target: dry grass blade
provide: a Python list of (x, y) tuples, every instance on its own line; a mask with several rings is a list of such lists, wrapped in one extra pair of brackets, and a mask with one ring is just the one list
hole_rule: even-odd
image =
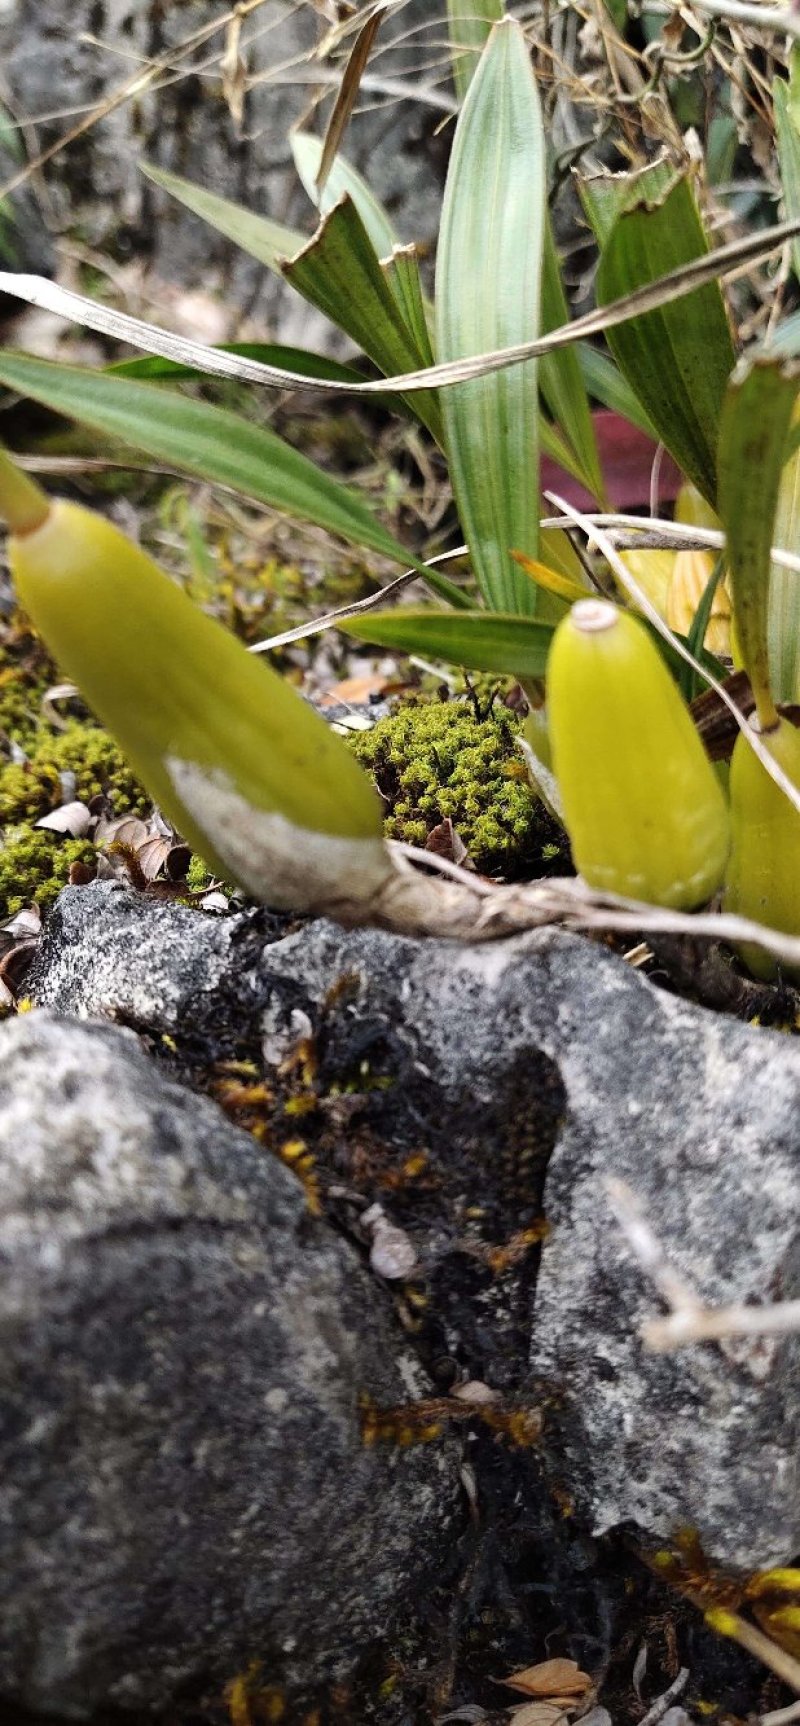
[(266, 4), (266, 0), (238, 0), (238, 3), (150, 62), (144, 70), (139, 70), (75, 125), (4, 182), (0, 188), (0, 199), (4, 199), (34, 175), (59, 153), (127, 102), (141, 96), (161, 74), (170, 72), (176, 64), (218, 34), (239, 23)]
[[(420, 579), (420, 571), (408, 570), (401, 575), (362, 600), (336, 609), (251, 646), (250, 651), (254, 653), (267, 652), (311, 637), (341, 625), (348, 620), (382, 607), (388, 598), (395, 596), (413, 582)], [(467, 547), (463, 545), (428, 561), (432, 569), (466, 555)]]
[(0, 291), (143, 351), (199, 368), (205, 373), (283, 389), (288, 386), (361, 396), (385, 395), (387, 389), (407, 393), (464, 382), (519, 363), (596, 334), (686, 294), (709, 281), (761, 261), (800, 233), (800, 218), (742, 238), (624, 298), (533, 341), (510, 348), (417, 371), (360, 384), (321, 379), (234, 356), (169, 332), (58, 286), (43, 277), (0, 271)]
[(367, 66), (372, 47), (386, 13), (394, 7), (396, 0), (382, 0), (363, 25), (355, 41), (344, 70), (341, 83), (327, 127), (316, 182), (317, 190), (322, 193), (335, 158), (340, 148), (357, 100), (362, 78)]

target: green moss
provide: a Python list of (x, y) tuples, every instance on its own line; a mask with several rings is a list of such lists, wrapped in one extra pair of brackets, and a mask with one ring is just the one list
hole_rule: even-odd
[(45, 830), (33, 831), (23, 828), (8, 830), (0, 846), (0, 919), (11, 916), (35, 900), (43, 911), (49, 908), (68, 881), (71, 865), (79, 862), (95, 868), (96, 852), (90, 841), (66, 839)]
[(470, 703), (409, 702), (366, 733), (357, 733), (348, 740), (359, 761), (370, 771), (386, 806), (385, 835), (424, 847), (428, 834), (444, 819), (450, 818), (479, 871), (519, 879), (568, 866), (566, 840), (531, 789), (516, 742), (521, 724), (517, 716), (501, 705), (479, 719)]
[[(34, 821), (66, 800), (77, 799), (86, 803), (101, 793), (108, 795), (117, 813), (145, 813), (151, 804), (112, 739), (100, 729), (75, 721), (62, 734), (39, 733), (26, 762), (9, 764), (0, 770), (0, 821)], [(68, 786), (66, 798), (63, 774), (70, 774), (74, 789)]]

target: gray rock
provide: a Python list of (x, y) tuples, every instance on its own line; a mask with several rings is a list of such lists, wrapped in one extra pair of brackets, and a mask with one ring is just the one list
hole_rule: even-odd
[[(219, 66), (226, 39), (221, 30), (150, 91), (122, 103), (52, 159), (44, 174), (56, 221), (117, 258), (146, 257), (168, 279), (222, 290), (243, 311), (254, 307), (278, 322), (282, 339), (322, 339), (327, 326), (261, 268), (146, 182), (136, 166), (142, 156), (275, 218), (312, 232), (315, 218), (295, 173), (287, 138), (290, 127), (304, 114), (332, 63), (306, 60), (328, 27), (311, 6), (270, 6), (243, 23), (242, 45), (251, 82), (240, 136), (225, 100)], [(0, 55), (15, 110), (32, 118), (40, 148), (65, 134), (72, 121), (48, 118), (56, 109), (69, 117), (107, 100), (142, 62), (167, 54), (222, 14), (214, 0), (165, 5), (162, 0), (70, 0), (7, 0), (0, 10)], [(363, 114), (353, 119), (347, 150), (392, 212), (403, 240), (433, 241), (437, 232), (443, 150), (435, 134), (443, 119), (442, 107), (421, 102), (418, 72), (441, 37), (444, 6), (432, 10), (426, 0), (411, 0), (397, 20), (385, 22), (371, 72), (390, 81), (389, 91), (366, 91)], [(403, 98), (391, 83), (406, 74), (407, 94)]]
[[(243, 917), (221, 927), (172, 908), (152, 909), (117, 890), (90, 888), (63, 894), (31, 984), (35, 998), (64, 1012), (113, 1013), (171, 1031), (190, 1060), (202, 1030), (226, 1041), (232, 1013), (272, 1060), (281, 1058), (304, 1024), (319, 1040), (323, 1070), (341, 1084), (357, 1060), (370, 1059), (382, 1086), (367, 1098), (360, 1121), (400, 1149), (424, 1142), (441, 1181), (436, 1205), (386, 1199), (391, 1220), (410, 1230), (430, 1276), (434, 1302), (469, 1369), (518, 1391), (538, 1384), (548, 1400), (548, 1466), (595, 1531), (630, 1521), (662, 1539), (684, 1522), (695, 1525), (712, 1556), (745, 1569), (789, 1559), (800, 1547), (797, 1477), (799, 1396), (795, 1342), (785, 1340), (751, 1349), (696, 1347), (671, 1358), (647, 1355), (637, 1329), (659, 1306), (606, 1207), (602, 1179), (617, 1174), (637, 1192), (668, 1253), (709, 1304), (798, 1294), (798, 1159), (800, 1155), (800, 1048), (784, 1036), (721, 1018), (655, 989), (607, 951), (554, 930), (474, 950), (312, 924), (265, 945), (263, 925)], [(528, 1380), (515, 1353), (532, 1289), (520, 1283), (516, 1318), (483, 1284), (468, 1315), (461, 1285), (453, 1292), (454, 1258), (505, 1238), (535, 1210), (547, 1161), (545, 1208), (552, 1229), (541, 1256)], [(330, 1008), (331, 991), (343, 977), (351, 979), (338, 1013)]]
[(185, 1695), (220, 1699), (224, 1682), (259, 1660), (271, 1683), (302, 1690), (351, 1667), (359, 1650), (384, 1634), (398, 1605), (446, 1555), (459, 1501), (455, 1457), (448, 1443), (400, 1449), (362, 1444), (358, 1398), (365, 1392), (385, 1406), (425, 1393), (426, 1381), (364, 1259), (310, 1214), (295, 1177), (210, 1105), (163, 1077), (125, 1031), (56, 1020), (37, 1012), (0, 1030), (0, 1695), (29, 1708), (81, 1720), (101, 1706), (153, 1711)]

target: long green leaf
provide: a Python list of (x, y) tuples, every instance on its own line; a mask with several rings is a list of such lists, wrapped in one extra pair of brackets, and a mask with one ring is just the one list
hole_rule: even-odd
[[(773, 84), (773, 94), (778, 156), (785, 216), (790, 219), (800, 216), (800, 122), (798, 116), (798, 88), (800, 84), (800, 66), (796, 44), (790, 59), (790, 83), (777, 78)], [(796, 277), (800, 280), (800, 241), (795, 240), (791, 246), (792, 266)]]
[[(545, 202), (544, 139), (538, 93), (524, 34), (514, 19), (495, 24), (467, 94), (456, 130), (444, 197), (436, 281), (436, 347), (440, 361), (466, 357), (534, 338), (538, 330)], [(534, 613), (537, 593), (509, 556), (512, 548), (535, 558), (538, 547), (538, 405), (536, 365), (530, 362), (450, 389), (441, 397), (451, 478), (476, 577), (485, 601), (494, 610)]]
[[(576, 347), (566, 347), (542, 358), (539, 363), (539, 385), (542, 396), (559, 430), (571, 446), (580, 469), (580, 477), (587, 490), (601, 503), (605, 500), (604, 483), (587, 392)], [(545, 222), (543, 251), (541, 316), (543, 333), (547, 333), (568, 323), (570, 314), (561, 276), (561, 270), (549, 215)]]
[(576, 348), (581, 369), (587, 391), (601, 406), (619, 414), (657, 442), (657, 435), (636, 394), (610, 357), (587, 342), (580, 342)]
[[(797, 703), (800, 699), (800, 581), (797, 574), (773, 562), (770, 577), (768, 630), (771, 685), (776, 702)], [(800, 429), (800, 412), (796, 403), (787, 445), (789, 452), (781, 473), (772, 541), (774, 547), (797, 554), (800, 549), (800, 448), (791, 448), (792, 439)]]
[(341, 626), (358, 640), (396, 650), (439, 659), (471, 669), (537, 678), (544, 675), (554, 625), (534, 620), (524, 615), (505, 616), (498, 613), (418, 611), (402, 610), (378, 612), (345, 623)]
[(321, 192), (317, 189), (316, 180), (322, 158), (322, 141), (310, 133), (298, 129), (290, 134), (290, 142), (296, 169), (309, 199), (323, 216), (328, 214), (344, 195), (348, 195), (357, 209), (378, 258), (388, 257), (401, 242), (386, 211), (363, 177), (343, 155), (337, 154)]
[[(722, 402), (734, 361), (733, 345), (721, 291), (717, 283), (710, 283), (683, 298), (632, 319), (607, 332), (607, 342), (620, 369), (637, 395), (658, 435), (681, 468), (713, 506), (716, 500), (716, 458)], [(601, 308), (710, 252), (689, 179), (662, 161), (632, 175), (616, 176), (608, 185), (594, 180), (584, 185), (584, 201), (602, 246), (597, 281), (597, 299)]]
[[(134, 381), (0, 350), (0, 383), (98, 431), (117, 438), (188, 473), (232, 488), (236, 492), (323, 528), (358, 546), (366, 547), (397, 562), (424, 568), (373, 516), (359, 496), (335, 480), (265, 427), (253, 425), (230, 411), (182, 395), (155, 384)], [(440, 579), (426, 569), (426, 577), (435, 587)]]
[(153, 164), (142, 161), (138, 165), (144, 175), (213, 228), (278, 275), (282, 261), (295, 255), (306, 243), (307, 235), (249, 211), (240, 205)]
[(448, 0), (448, 21), (451, 56), (454, 80), (459, 103), (463, 104), (492, 25), (503, 19), (505, 11), (504, 0)]
[(744, 665), (750, 677), (760, 721), (767, 726), (774, 722), (768, 647), (768, 616), (771, 556), (775, 516), (788, 433), (800, 383), (800, 365), (764, 359), (740, 366), (728, 386), (721, 419), (719, 453), (719, 512), (726, 535), (727, 560), (735, 625)]
[[(310, 380), (323, 378), (344, 383), (361, 383), (364, 375), (352, 367), (313, 351), (277, 344), (247, 342), (243, 343), (220, 344), (214, 351), (235, 355), (292, 371), (305, 373)], [(185, 380), (196, 379), (206, 375), (199, 368), (156, 356), (147, 356), (142, 358), (117, 362), (106, 368), (110, 375), (143, 380)]]
[[(364, 223), (349, 194), (344, 194), (340, 202), (324, 217), (315, 238), (289, 262), (284, 263), (282, 273), (287, 281), (358, 343), (384, 373), (398, 372), (427, 364), (427, 358), (418, 345), (386, 279)], [(439, 443), (443, 438), (441, 414), (435, 392), (425, 390), (408, 399), (411, 411), (428, 427)]]

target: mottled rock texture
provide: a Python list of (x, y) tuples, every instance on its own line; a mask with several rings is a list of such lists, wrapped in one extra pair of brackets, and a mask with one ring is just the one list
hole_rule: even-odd
[(310, 1215), (298, 1180), (212, 1105), (162, 1076), (128, 1032), (35, 1013), (0, 1027), (0, 1690), (2, 1719), (14, 1718), (14, 1704), (76, 1720), (107, 1710), (156, 1710), (195, 1696), (220, 1703), (225, 1682), (258, 1660), (272, 1683), (301, 1690), (351, 1668), (358, 1654), (385, 1633), (410, 1590), (446, 1564), (461, 1504), (452, 1445), (364, 1448), (359, 1403), (364, 1393), (385, 1406), (425, 1393), (426, 1380), (364, 1256)]
[[(225, 97), (219, 63), (227, 43), (220, 29), (187, 56), (179, 57), (182, 45), (228, 10), (208, 0), (58, 0), (8, 0), (0, 12), (0, 56), (14, 111), (34, 121), (26, 136), (45, 148), (66, 132), (87, 109), (108, 100), (143, 63), (165, 58), (166, 73), (132, 100), (125, 101), (51, 160), (44, 176), (54, 219), (120, 261), (149, 258), (161, 275), (181, 283), (223, 287), (237, 306), (277, 318), (283, 338), (310, 334), (308, 309), (257, 265), (146, 182), (136, 168), (142, 156), (266, 214), (313, 232), (314, 217), (294, 170), (287, 135), (336, 70), (332, 61), (306, 61), (329, 27), (312, 5), (294, 6), (271, 0), (242, 24), (241, 49), (250, 81), (241, 129), (236, 125)], [(453, 97), (445, 82), (441, 108), (420, 102), (419, 66), (439, 57), (445, 7), (414, 0), (383, 27), (370, 70), (391, 87), (364, 92), (366, 112), (353, 121), (347, 150), (394, 216), (402, 239), (430, 243), (437, 233), (444, 145), (435, 135)]]
[[(372, 1087), (359, 1097), (350, 1144), (393, 1143), (399, 1156), (424, 1146), (435, 1174), (435, 1198), (401, 1190), (385, 1199), (387, 1211), (412, 1235), (450, 1344), (467, 1367), (517, 1391), (537, 1386), (548, 1400), (548, 1465), (594, 1530), (632, 1521), (660, 1538), (689, 1521), (716, 1558), (746, 1569), (791, 1557), (800, 1546), (800, 1511), (796, 1486), (799, 1411), (796, 1345), (789, 1339), (751, 1349), (698, 1347), (667, 1358), (645, 1354), (636, 1331), (659, 1304), (618, 1231), (605, 1200), (603, 1176), (618, 1174), (637, 1192), (674, 1263), (710, 1303), (798, 1294), (798, 1166), (800, 1162), (800, 1050), (794, 1040), (713, 1015), (657, 990), (609, 952), (554, 930), (475, 949), (404, 940), (373, 932), (347, 934), (321, 921), (285, 935), (256, 917), (211, 923), (167, 906), (155, 910), (113, 887), (63, 894), (31, 985), (36, 998), (62, 1012), (117, 1015), (141, 1028), (169, 1031), (189, 1064), (201, 1061), (207, 1037), (229, 1044), (234, 1031), (277, 1061), (291, 1049), (301, 1025), (317, 1042), (320, 1072), (343, 1084), (366, 1065)], [(542, 1251), (532, 1326), (530, 1253), (514, 1296), (479, 1269), (489, 1241), (507, 1241), (538, 1207), (545, 1171), (544, 1206), (552, 1229)], [(453, 1265), (472, 1254), (476, 1297), (470, 1309)], [(529, 1369), (518, 1358), (524, 1325), (533, 1331)], [(356, 1178), (340, 1142), (332, 1153), (347, 1180)]]

